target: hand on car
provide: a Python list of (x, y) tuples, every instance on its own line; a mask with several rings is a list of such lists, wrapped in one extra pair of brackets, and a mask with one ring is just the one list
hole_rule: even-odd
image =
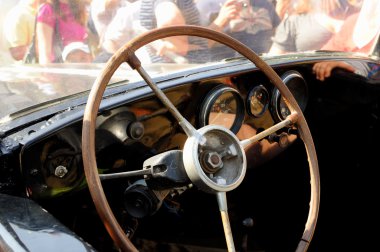
[(331, 76), (331, 74), (332, 70), (338, 67), (351, 72), (355, 72), (355, 68), (349, 64), (343, 61), (324, 61), (326, 62), (321, 62), (314, 64), (313, 68), (313, 72), (318, 80), (323, 81), (327, 78)]

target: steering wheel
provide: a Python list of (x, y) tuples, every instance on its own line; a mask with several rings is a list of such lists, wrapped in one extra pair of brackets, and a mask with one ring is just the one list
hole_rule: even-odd
[[(118, 50), (107, 63), (100, 76), (96, 80), (90, 92), (84, 114), (82, 134), (82, 151), (85, 175), (91, 195), (98, 213), (113, 241), (123, 251), (138, 251), (122, 229), (112, 212), (105, 196), (97, 168), (95, 149), (95, 133), (96, 119), (103, 94), (113, 74), (123, 62), (127, 62), (133, 69), (138, 71), (141, 76), (176, 119), (188, 137), (183, 150), (183, 166), (188, 177), (194, 185), (207, 192), (216, 194), (224, 228), (228, 250), (235, 251), (231, 228), (228, 216), (226, 193), (236, 188), (242, 181), (246, 172), (246, 158), (244, 150), (252, 144), (277, 131), (290, 125), (294, 125), (298, 128), (300, 137), (304, 143), (309, 163), (310, 183), (310, 200), (308, 216), (303, 234), (298, 244), (296, 251), (306, 251), (312, 239), (315, 229), (318, 216), (320, 199), (320, 183), (318, 163), (314, 143), (307, 123), (301, 110), (292, 94), (275, 71), (250, 49), (243, 44), (227, 35), (207, 28), (195, 26), (172, 26), (149, 31), (135, 38)], [(270, 80), (279, 90), (291, 113), (285, 120), (248, 139), (241, 141), (230, 131), (220, 126), (209, 125), (197, 130), (185, 119), (171, 102), (157, 86), (143, 68), (135, 54), (136, 50), (149, 43), (170, 36), (196, 36), (216, 41), (232, 48), (255, 64)], [(228, 159), (223, 157), (229, 155)], [(141, 174), (145, 174), (143, 170)]]

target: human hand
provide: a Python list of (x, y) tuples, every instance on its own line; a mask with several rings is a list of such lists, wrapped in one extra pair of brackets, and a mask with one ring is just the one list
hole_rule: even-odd
[(242, 4), (241, 1), (233, 0), (227, 0), (221, 7), (221, 8), (217, 17), (214, 21), (214, 22), (218, 27), (222, 28), (226, 26), (230, 20), (234, 19), (238, 17), (242, 8)]
[(326, 62), (321, 62), (314, 64), (313, 68), (313, 72), (318, 80), (323, 81), (327, 78), (331, 76), (331, 74), (332, 70), (338, 67), (347, 71), (351, 72), (355, 72), (356, 69), (354, 67), (347, 63), (343, 61), (324, 61)]

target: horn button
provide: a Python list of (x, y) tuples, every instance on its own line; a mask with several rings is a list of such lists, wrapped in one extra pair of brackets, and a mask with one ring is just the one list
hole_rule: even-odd
[(242, 181), (246, 171), (246, 158), (245, 153), (235, 135), (229, 130), (223, 127), (215, 125), (209, 125), (197, 130), (206, 138), (206, 143), (201, 145), (194, 137), (189, 138), (185, 144), (183, 152), (183, 159), (186, 172), (192, 183), (204, 191), (213, 193), (229, 191), (237, 187)]

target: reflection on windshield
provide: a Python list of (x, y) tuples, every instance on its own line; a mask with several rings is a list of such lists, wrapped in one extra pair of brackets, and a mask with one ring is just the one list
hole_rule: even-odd
[[(7, 105), (2, 111), (2, 116), (39, 103), (78, 93), (90, 89), (95, 79), (103, 69), (103, 63), (107, 62), (115, 52), (133, 38), (151, 29), (173, 25), (198, 25), (226, 33), (249, 47), (258, 54), (264, 54), (268, 56), (312, 50), (331, 50), (357, 52), (373, 54), (380, 27), (380, 1), (364, 0), (130, 0), (18, 0), (12, 1), (0, 0), (0, 53), (0, 98), (7, 98)], [(150, 74), (167, 74), (184, 67), (196, 67), (208, 62), (214, 62), (237, 57), (236, 52), (218, 43), (198, 37), (176, 36), (155, 41), (135, 52)], [(133, 81), (132, 71), (128, 67), (112, 81), (127, 79)], [(151, 66), (155, 62), (165, 63), (160, 66)]]

